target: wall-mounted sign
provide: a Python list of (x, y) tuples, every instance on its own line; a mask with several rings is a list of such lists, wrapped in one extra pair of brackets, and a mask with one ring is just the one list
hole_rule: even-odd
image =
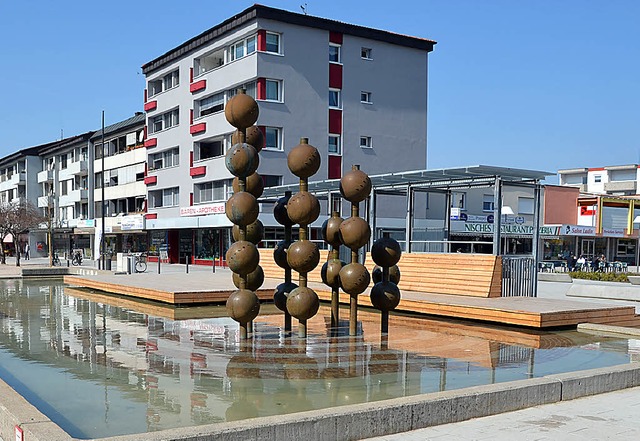
[(560, 225), (554, 225), (550, 226), (540, 226), (540, 235), (547, 236), (558, 236), (560, 235), (561, 227)]
[(95, 219), (81, 219), (77, 221), (77, 227), (82, 228), (90, 228), (95, 227)]
[(603, 228), (602, 232), (604, 237), (624, 237), (625, 235), (625, 231), (624, 229), (616, 228)]
[(580, 216), (594, 216), (596, 213), (596, 209), (597, 209), (595, 205), (591, 206), (580, 206)]
[(215, 204), (198, 205), (180, 208), (180, 216), (194, 216), (214, 214), (225, 214), (225, 203), (213, 203)]
[[(529, 225), (509, 224), (501, 224), (501, 234), (520, 234), (533, 235), (533, 226)], [(486, 223), (464, 223), (464, 232), (471, 232), (483, 234), (492, 233), (494, 232), (494, 224)]]
[(140, 230), (144, 229), (144, 215), (129, 215), (127, 216), (122, 216), (120, 223), (121, 230), (125, 231), (134, 230)]
[(561, 235), (576, 236), (595, 236), (596, 232), (595, 227), (589, 226), (572, 225), (568, 225), (564, 224), (561, 229)]

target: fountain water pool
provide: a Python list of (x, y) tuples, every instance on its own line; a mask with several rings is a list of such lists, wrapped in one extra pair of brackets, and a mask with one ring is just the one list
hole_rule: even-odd
[(303, 411), (467, 387), (628, 363), (640, 352), (640, 341), (622, 338), (598, 337), (573, 331), (542, 332), (515, 328), (503, 328), (401, 315), (390, 315), (389, 336), (382, 339), (379, 332), (379, 311), (360, 311), (358, 337), (349, 337), (347, 319), (337, 329), (331, 328), (328, 306), (308, 322), (308, 339), (286, 336), (282, 328), (283, 317), (275, 307), (266, 304), (255, 322), (253, 338), (245, 342), (239, 338), (238, 324), (226, 316), (225, 307), (172, 308), (72, 289), (55, 280), (24, 281), (8, 280), (0, 281), (0, 377), (74, 438), (94, 438), (137, 433)]

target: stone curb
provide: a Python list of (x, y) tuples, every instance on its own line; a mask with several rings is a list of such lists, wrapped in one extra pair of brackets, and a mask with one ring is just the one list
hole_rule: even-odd
[(572, 283), (573, 281), (572, 277), (567, 273), (550, 273), (538, 272), (538, 281), (555, 282), (568, 283)]
[[(208, 441), (221, 438), (226, 441), (300, 439), (313, 440), (353, 440), (386, 435), (486, 416), (632, 387), (640, 385), (640, 363), (622, 365), (544, 377), (399, 398), (383, 401), (338, 407), (278, 416), (264, 417), (242, 421), (173, 429), (155, 432), (103, 438), (102, 441), (158, 441), (162, 440), (189, 441)], [(25, 439), (32, 441), (69, 441), (73, 439), (5, 384), (0, 381), (0, 437), (13, 440), (14, 426), (19, 424), (25, 432)]]
[(577, 331), (584, 332), (595, 335), (602, 335), (618, 337), (622, 336), (627, 337), (640, 337), (640, 328), (634, 328), (618, 326), (600, 324), (588, 323), (582, 323), (577, 325)]

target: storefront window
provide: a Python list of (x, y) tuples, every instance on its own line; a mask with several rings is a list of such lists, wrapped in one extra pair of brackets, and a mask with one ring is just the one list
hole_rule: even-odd
[(159, 256), (161, 250), (167, 251), (168, 247), (167, 230), (150, 230), (148, 237), (148, 254), (151, 256)]
[(637, 243), (636, 239), (618, 239), (617, 248), (615, 258), (616, 261), (625, 262), (632, 265), (636, 265), (636, 247)]
[(123, 234), (123, 247), (122, 252), (127, 253), (132, 253), (147, 252), (148, 247), (147, 244), (147, 234)]
[(566, 259), (572, 254), (576, 254), (575, 245), (575, 238), (569, 237), (565, 238), (543, 239), (544, 252), (543, 259), (548, 260)]

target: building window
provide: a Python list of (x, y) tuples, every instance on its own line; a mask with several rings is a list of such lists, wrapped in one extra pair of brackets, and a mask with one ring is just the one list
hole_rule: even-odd
[(194, 161), (204, 160), (219, 157), (225, 156), (224, 138), (218, 138), (216, 139), (209, 139), (194, 143)]
[(266, 35), (266, 52), (276, 53), (279, 54), (280, 52), (280, 35), (275, 33), (267, 32)]
[(179, 148), (176, 147), (162, 152), (151, 154), (149, 155), (149, 159), (148, 166), (149, 170), (156, 170), (170, 167), (174, 167), (179, 165)]
[(149, 196), (150, 204), (151, 208), (155, 208), (177, 206), (179, 205), (179, 187), (175, 187), (167, 189), (159, 190), (149, 192)]
[(230, 46), (228, 52), (229, 61), (232, 61), (241, 58), (250, 54), (256, 51), (256, 44), (257, 38), (255, 34), (253, 36), (235, 43)]
[(282, 129), (273, 127), (265, 127), (265, 144), (264, 148), (272, 150), (282, 150)]
[(329, 61), (332, 62), (337, 63), (341, 63), (341, 47), (340, 45), (330, 44), (329, 47)]
[(341, 147), (340, 136), (336, 135), (329, 135), (328, 140), (328, 152), (334, 154), (341, 154)]
[(451, 207), (454, 208), (458, 208), (462, 210), (466, 210), (466, 193), (455, 192), (451, 192)]
[(368, 136), (361, 136), (360, 139), (360, 147), (363, 148), (372, 148), (372, 138)]
[(524, 214), (533, 215), (534, 213), (534, 200), (533, 198), (523, 197), (518, 197), (518, 214)]
[(156, 133), (161, 131), (178, 125), (179, 119), (179, 109), (175, 109), (170, 111), (152, 118), (149, 118), (149, 122), (148, 126), (150, 134)]
[(274, 175), (262, 175), (262, 176), (264, 187), (271, 187), (278, 186), (282, 185), (282, 176)]
[(341, 107), (341, 90), (331, 89), (329, 91), (329, 107), (332, 108), (336, 108), (340, 109)]
[(224, 92), (220, 92), (205, 98), (196, 101), (195, 110), (195, 116), (196, 118), (204, 116), (224, 110), (225, 99)]
[(237, 94), (239, 89), (244, 89), (246, 94), (250, 96), (256, 100), (256, 81), (251, 82), (239, 85), (231, 89), (227, 90), (227, 94), (226, 101), (230, 100), (234, 96)]
[(281, 82), (278, 80), (265, 80), (265, 99), (269, 101), (273, 101), (282, 102), (282, 91)]
[(490, 194), (489, 195), (485, 194), (484, 196), (483, 194), (483, 211), (486, 212), (493, 212), (494, 210), (494, 196)]
[(371, 92), (361, 91), (361, 103), (373, 104), (372, 103), (371, 96)]
[(224, 58), (224, 49), (218, 49), (218, 50), (211, 52), (200, 57), (194, 59), (194, 75), (198, 76), (223, 65), (225, 61)]
[(194, 186), (194, 204), (203, 203), (224, 200), (225, 198), (225, 181), (214, 181), (210, 182), (196, 184)]
[(370, 48), (362, 47), (361, 50), (361, 58), (369, 60), (373, 59), (372, 58), (372, 49)]
[(159, 78), (149, 81), (148, 88), (149, 95), (150, 97), (158, 94), (164, 91), (179, 86), (179, 70), (175, 70)]
[(597, 183), (601, 183), (602, 181), (602, 176), (600, 175), (594, 175), (594, 182)]

